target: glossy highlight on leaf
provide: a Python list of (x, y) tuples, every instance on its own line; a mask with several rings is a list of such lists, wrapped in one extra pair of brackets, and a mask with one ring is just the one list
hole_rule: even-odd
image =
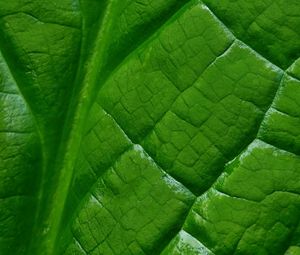
[(300, 29), (300, 4), (298, 0), (121, 0), (10, 0), (0, 2), (0, 255), (233, 255), (300, 255)]

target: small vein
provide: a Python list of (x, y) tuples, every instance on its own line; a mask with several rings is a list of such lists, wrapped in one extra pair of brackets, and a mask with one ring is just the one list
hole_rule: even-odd
[(290, 154), (294, 156), (295, 157), (299, 157), (300, 155), (300, 154), (296, 154), (295, 152), (291, 151), (287, 150), (289, 149), (279, 147), (278, 145), (274, 145), (266, 141), (265, 141), (261, 138), (257, 138), (257, 139), (262, 141), (264, 143), (270, 146), (278, 149), (282, 151)]
[(174, 11), (164, 19), (160, 22), (160, 26), (152, 28), (152, 31), (149, 32), (145, 34), (147, 35), (142, 37), (142, 40), (138, 40), (134, 43), (130, 50), (131, 51), (126, 52), (126, 54), (110, 67), (112, 69), (101, 82), (102, 85), (106, 83), (106, 81), (110, 79), (123, 64), (127, 62), (130, 57), (134, 54), (141, 48), (150, 41), (153, 40), (160, 31), (177, 16), (181, 14), (180, 13), (189, 8), (189, 6), (193, 4), (196, 0), (183, 0), (184, 4)]
[[(244, 41), (240, 38), (234, 34), (233, 35), (236, 39), (240, 41), (244, 44), (256, 54), (267, 61), (275, 67), (282, 71), (288, 75), (290, 75), (285, 71), (288, 69), (284, 70), (280, 67), (268, 59), (260, 53), (258, 52), (250, 46)], [(216, 14), (205, 4), (203, 2), (203, 4), (215, 18), (217, 20), (227, 29), (230, 31), (232, 31)]]
[[(33, 114), (33, 109), (32, 111), (31, 105), (28, 101), (26, 97), (23, 92), (22, 86), (18, 84), (20, 83), (16, 76), (12, 70), (13, 70), (10, 65), (10, 61), (7, 60), (8, 58), (9, 57), (3, 54), (3, 51), (0, 47), (0, 57), (2, 56), (5, 62), (12, 79), (13, 79), (14, 83), (16, 86), (19, 93), (13, 93), (1, 92), (1, 94), (10, 95), (20, 95), (23, 99), (26, 104), (27, 105), (32, 117), (33, 117), (35, 124), (36, 127), (41, 137), (41, 133), (35, 114)], [(2, 46), (2, 42), (0, 39), (0, 46)]]
[(82, 252), (87, 255), (88, 254), (85, 250), (76, 236), (72, 233), (74, 240), (75, 243)]
[(160, 164), (153, 159), (149, 153), (142, 145), (138, 143), (134, 143), (130, 137), (126, 134), (124, 130), (118, 122), (114, 119), (112, 115), (106, 112), (104, 112), (112, 118), (118, 127), (122, 130), (126, 136), (126, 137), (130, 142), (133, 146), (140, 146), (143, 150), (144, 152), (158, 168), (166, 174), (170, 176), (175, 180), (186, 188), (189, 192), (195, 196), (196, 196), (190, 189), (185, 186), (175, 178), (168, 173), (167, 172)]
[[(282, 85), (282, 81), (284, 76), (284, 72), (283, 72), (280, 80), (279, 83), (278, 87), (275, 93), (274, 94), (272, 101), (269, 106), (264, 115), (262, 118), (261, 123), (258, 129), (258, 131), (255, 137), (257, 137), (257, 135), (259, 131), (263, 121), (264, 120), (267, 113), (271, 107), (281, 86)], [(212, 188), (222, 175), (224, 172), (223, 170), (220, 175), (216, 178), (215, 182), (207, 189), (198, 196), (199, 197), (206, 193), (206, 192)], [(244, 147), (240, 153), (236, 156), (234, 156), (230, 159), (224, 164), (224, 167), (230, 162), (241, 155), (244, 152), (242, 151), (250, 145), (248, 143), (248, 145)], [(192, 209), (194, 204), (195, 204), (196, 200), (195, 201), (191, 207), (188, 214), (188, 216)], [(252, 143), (253, 141), (249, 142)], [(186, 220), (185, 218), (184, 223)], [(240, 199), (242, 199), (241, 197)]]
[[(172, 104), (171, 102), (171, 106), (164, 112), (163, 112), (158, 120), (156, 120), (156, 123), (159, 123), (172, 108), (176, 102), (176, 101), (182, 94), (193, 86), (205, 71), (215, 63), (218, 59), (222, 57), (228, 53), (235, 42), (235, 40), (233, 40), (225, 49), (224, 51), (207, 65), (198, 77), (199, 78), (195, 80), (193, 84), (185, 89), (174, 98)], [(149, 135), (150, 135), (153, 130), (154, 127), (152, 127), (140, 140), (142, 141), (143, 140)], [(103, 105), (99, 105), (103, 108), (105, 107)], [(136, 143), (137, 143), (137, 141), (133, 141)], [(116, 121), (114, 117), (113, 119)], [(112, 117), (111, 113), (110, 116)]]
[(283, 255), (286, 255), (286, 253), (290, 246), (293, 245), (294, 240), (293, 236), (297, 231), (298, 227), (299, 229), (300, 223), (300, 216), (298, 220), (298, 221), (294, 228), (290, 234), (291, 237), (288, 241), (285, 249), (283, 253)]
[(66, 24), (55, 21), (44, 21), (39, 18), (33, 14), (28, 12), (23, 11), (19, 11), (17, 12), (13, 12), (0, 16), (0, 18), (5, 18), (11, 16), (17, 15), (19, 14), (27, 16), (33, 20), (41, 24), (51, 24), (59, 26), (67, 27), (73, 29), (79, 30), (81, 28), (73, 26), (70, 24)]
[(33, 132), (29, 131), (13, 130), (0, 130), (0, 134), (9, 134), (24, 135), (30, 134)]
[(287, 71), (286, 74), (289, 76), (293, 79), (299, 82), (300, 82), (300, 78), (297, 77), (293, 74)]
[(258, 22), (256, 21), (267, 12), (272, 6), (276, 4), (276, 1), (274, 1), (266, 7), (259, 13), (257, 14), (248, 26), (246, 30), (248, 31), (253, 24)]

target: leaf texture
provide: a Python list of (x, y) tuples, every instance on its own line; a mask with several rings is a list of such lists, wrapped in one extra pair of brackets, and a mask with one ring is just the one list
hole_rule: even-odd
[(299, 179), (300, 153), (300, 33), (300, 5), (297, 0), (251, 1), (177, 0), (56, 0), (52, 1), (13, 0), (0, 2), (0, 245), (0, 254), (91, 255), (138, 255), (143, 254), (180, 255), (280, 254), (300, 255), (300, 184)]

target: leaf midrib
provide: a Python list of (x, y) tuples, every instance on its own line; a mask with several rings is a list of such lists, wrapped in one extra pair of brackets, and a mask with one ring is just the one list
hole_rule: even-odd
[[(108, 47), (109, 32), (112, 25), (114, 5), (118, 1), (111, 0), (107, 5), (103, 19), (100, 23), (98, 33), (95, 41), (93, 53), (87, 61), (80, 60), (80, 65), (78, 66), (74, 91), (79, 92), (79, 96), (73, 95), (70, 101), (68, 116), (64, 126), (63, 133), (58, 155), (64, 155), (57, 159), (57, 163), (55, 172), (59, 171), (58, 183), (53, 198), (53, 202), (52, 210), (49, 215), (45, 220), (46, 225), (50, 224), (51, 226), (46, 238), (44, 238), (44, 244), (39, 247), (43, 254), (56, 254), (57, 249), (56, 245), (58, 241), (62, 222), (61, 222), (73, 175), (76, 158), (80, 145), (84, 126), (89, 110), (97, 95), (93, 91), (102, 86), (111, 74), (130, 56), (145, 43), (152, 39), (153, 35), (157, 33), (163, 27), (179, 12), (190, 4), (197, 1), (190, 0), (173, 13), (170, 18), (164, 21), (158, 29), (155, 29), (138, 44), (122, 59), (121, 59), (107, 76), (102, 77), (105, 71), (105, 54)], [(83, 70), (88, 74), (82, 80), (80, 75)], [(86, 70), (82, 67), (87, 63)], [(73, 128), (68, 132), (69, 127)], [(74, 106), (74, 111), (72, 106)]]
[[(69, 189), (73, 175), (76, 156), (80, 146), (81, 136), (83, 128), (90, 104), (92, 100), (89, 96), (94, 88), (98, 77), (98, 71), (100, 74), (103, 68), (102, 61), (106, 46), (105, 35), (110, 27), (107, 23), (109, 23), (110, 18), (113, 1), (110, 1), (106, 7), (105, 14), (99, 25), (99, 31), (95, 40), (94, 49), (93, 53), (87, 61), (80, 59), (80, 63), (78, 67), (75, 82), (74, 81), (75, 86), (72, 97), (70, 101), (66, 121), (63, 130), (62, 139), (58, 151), (56, 162), (55, 172), (58, 171), (58, 183), (54, 192), (52, 203), (51, 211), (45, 220), (46, 225), (50, 224), (50, 229), (44, 241), (44, 245), (41, 245), (37, 254), (43, 251), (45, 255), (56, 254), (57, 251), (56, 244), (61, 225), (62, 216), (67, 198)], [(82, 79), (81, 74), (82, 71), (87, 71), (87, 74)], [(82, 52), (85, 50), (81, 45), (81, 57), (83, 56)], [(77, 92), (78, 96), (73, 95)], [(86, 67), (83, 65), (87, 63)]]

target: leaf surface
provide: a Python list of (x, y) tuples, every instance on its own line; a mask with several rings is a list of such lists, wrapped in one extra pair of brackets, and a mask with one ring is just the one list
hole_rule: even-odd
[(298, 28), (300, 24), (300, 5), (296, 0), (282, 1), (217, 1), (133, 0), (29, 1), (13, 0), (0, 3), (0, 248), (0, 254), (43, 254), (48, 255), (173, 254), (298, 254), (300, 249), (299, 194), (300, 106), (298, 102), (300, 97), (300, 44)]

